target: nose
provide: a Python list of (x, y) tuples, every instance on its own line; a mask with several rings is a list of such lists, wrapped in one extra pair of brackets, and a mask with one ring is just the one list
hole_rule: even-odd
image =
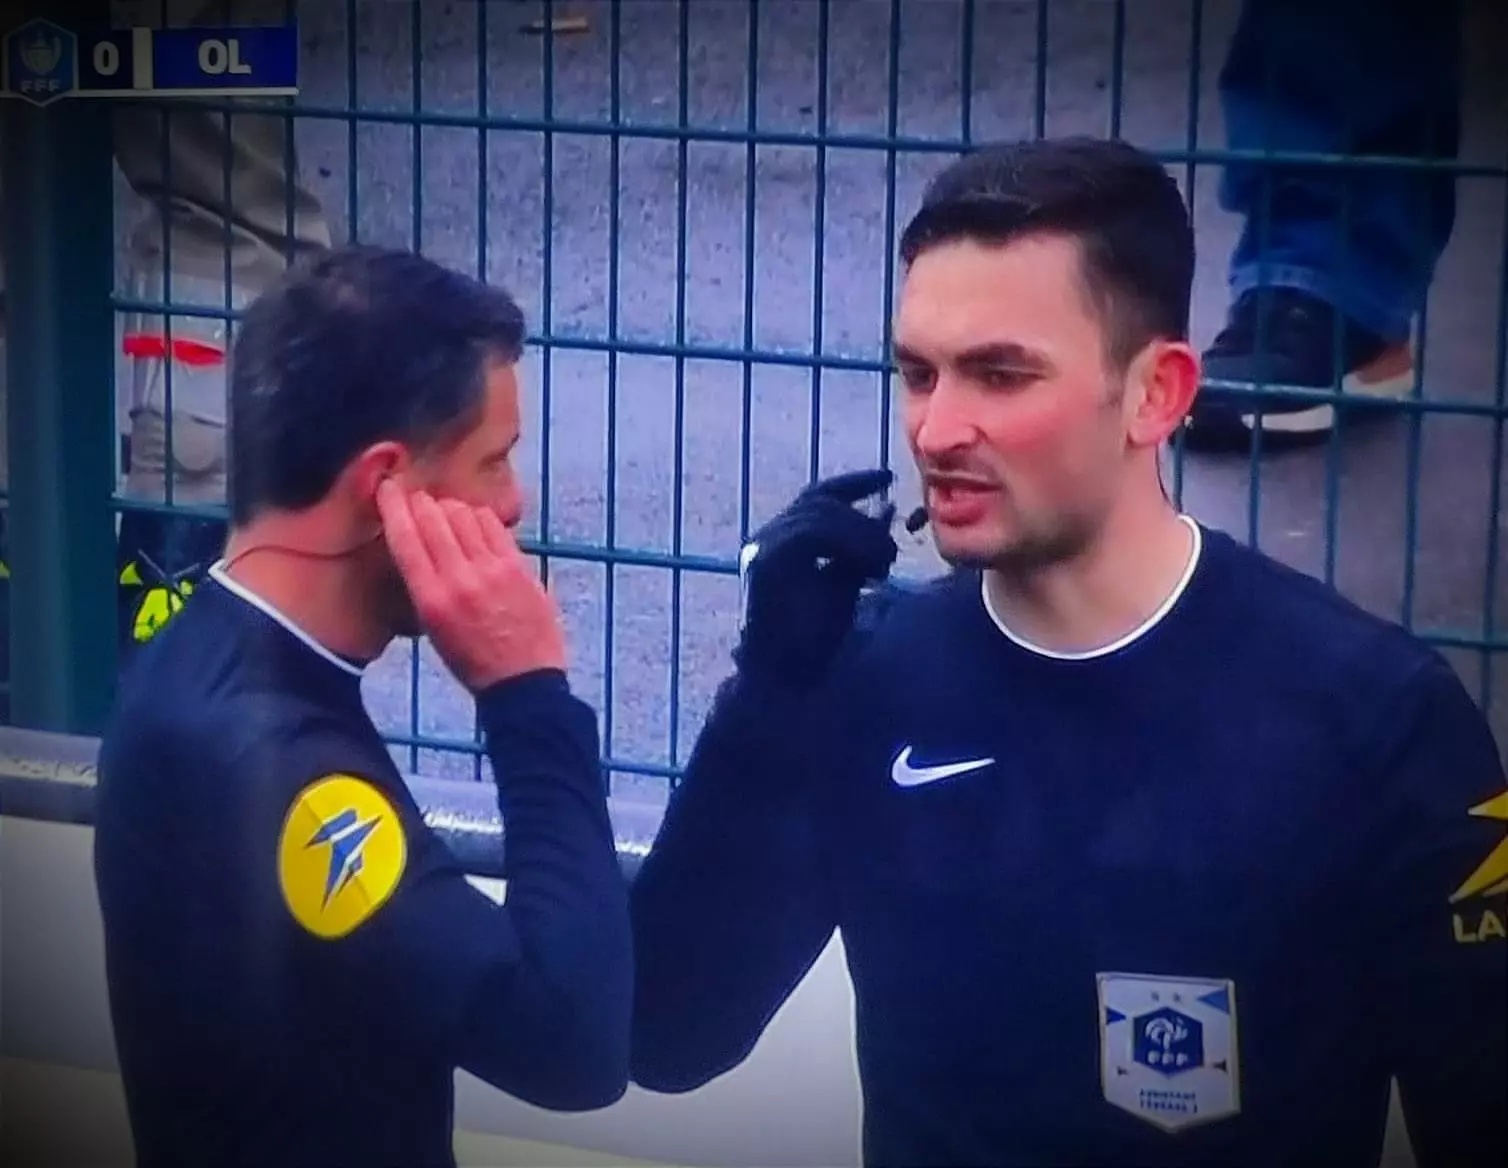
[(918, 452), (928, 457), (935, 457), (971, 446), (977, 438), (977, 427), (970, 408), (968, 395), (957, 388), (947, 378), (939, 378), (931, 392), (914, 400), (915, 411), (913, 441)]
[(511, 482), (498, 496), (494, 501), (494, 509), (505, 526), (510, 529), (515, 529), (523, 520), (523, 501), (521, 493)]

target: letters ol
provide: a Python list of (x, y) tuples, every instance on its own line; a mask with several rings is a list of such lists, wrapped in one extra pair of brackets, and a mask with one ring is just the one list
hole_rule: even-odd
[(239, 41), (233, 38), (226, 41), (214, 39), (206, 39), (198, 45), (198, 65), (205, 74), (215, 76), (227, 74), (248, 74), (252, 72), (250, 65), (240, 59)]

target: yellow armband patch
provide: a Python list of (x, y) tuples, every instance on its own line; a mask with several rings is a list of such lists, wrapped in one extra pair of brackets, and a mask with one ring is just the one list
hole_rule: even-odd
[(377, 912), (395, 890), (406, 865), (407, 845), (402, 824), (391, 800), (373, 784), (349, 774), (331, 774), (314, 781), (298, 795), (284, 823), (278, 847), (278, 871), (280, 887), (289, 911), (303, 928), (322, 939), (343, 937)]
[[(1483, 904), (1508, 893), (1508, 837), (1499, 842), (1451, 896), (1450, 903), (1458, 908), (1452, 915), (1452, 925), (1455, 942), (1462, 944), (1476, 944), (1489, 941), (1502, 942), (1508, 939), (1508, 914), (1502, 904)], [(1469, 809), (1472, 815), (1508, 823), (1508, 791)]]

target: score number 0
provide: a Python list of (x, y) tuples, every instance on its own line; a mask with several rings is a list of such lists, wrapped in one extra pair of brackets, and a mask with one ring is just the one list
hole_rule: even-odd
[(93, 67), (97, 74), (104, 77), (113, 77), (118, 73), (120, 65), (120, 56), (119, 49), (113, 41), (107, 40), (100, 40), (95, 44), (92, 54), (92, 61)]

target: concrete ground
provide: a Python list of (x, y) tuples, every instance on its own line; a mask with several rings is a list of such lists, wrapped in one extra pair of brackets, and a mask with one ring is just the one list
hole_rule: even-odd
[[(902, 472), (901, 502), (917, 497), (879, 375), (755, 361), (749, 374), (749, 429), (744, 431), (744, 369), (734, 361), (654, 355), (668, 343), (876, 360), (883, 354), (889, 184), (885, 151), (770, 144), (751, 153), (738, 141), (623, 140), (619, 153), (615, 255), (610, 137), (586, 128), (545, 138), (534, 129), (427, 128), (316, 117), (299, 123), (304, 180), (325, 200), (335, 236), (409, 245), (473, 271), (485, 243), (485, 273), (522, 296), (534, 327), (571, 342), (530, 356), (526, 473), (536, 485), (529, 534), (568, 544), (731, 560), (743, 532), (778, 509), (810, 473), (871, 464), (888, 453)], [(1267, 460), (1186, 460), (1182, 500), (1194, 514), (1334, 583), (1365, 606), (1428, 631), (1478, 636), (1503, 592), (1486, 584), (1496, 462), (1491, 418), (1433, 416), (1416, 427), (1402, 421), (1336, 449)], [(651, 768), (683, 763), (733, 642), (736, 589), (728, 575), (623, 566), (610, 574), (593, 560), (553, 558), (550, 575), (569, 622), (578, 689), (603, 712), (611, 757)], [(356, 37), (356, 105), (363, 110), (473, 115), (478, 111), (477, 6), (425, 2), (416, 23), (407, 4), (362, 0), (349, 30), (344, 0), (304, 0), (303, 104), (346, 108), (348, 43)], [(1110, 129), (1114, 5), (1096, 0), (1053, 0), (1040, 63), (1036, 3), (979, 1), (976, 11), (969, 126), (974, 138), (1032, 135), (1039, 75), (1044, 77), (1047, 134)], [(757, 118), (760, 131), (881, 135), (886, 131), (888, 4), (878, 0), (836, 0), (829, 9), (826, 112), (818, 90), (819, 5), (811, 0), (763, 0), (758, 5)], [(1231, 0), (1203, 3), (1196, 46), (1190, 3), (1150, 0), (1127, 5), (1121, 133), (1154, 149), (1224, 145), (1213, 85), (1238, 6)], [(1434, 291), (1427, 328), (1426, 398), (1491, 402), (1495, 391), (1504, 242), (1504, 181), (1462, 180), (1458, 226)], [(555, 14), (585, 18), (587, 30), (554, 37), (552, 80), (545, 82), (543, 38), (523, 31), (542, 6), (501, 0), (486, 6), (485, 103), (490, 115), (596, 124), (612, 116), (610, 6), (603, 0), (558, 0)], [(906, 137), (955, 138), (961, 127), (960, 2), (902, 0), (897, 130)], [(737, 132), (747, 128), (749, 7), (745, 0), (701, 0), (690, 7), (685, 115), (691, 125)], [(672, 126), (678, 117), (678, 8), (667, 0), (622, 3), (617, 113), (633, 125)], [(471, 705), (431, 658), (400, 645), (370, 673), (371, 708), (389, 733), (471, 737)], [(1468, 34), (1466, 162), (1504, 163), (1504, 32), (1482, 4)], [(1225, 310), (1224, 267), (1236, 226), (1214, 203), (1218, 168), (1179, 166), (1200, 236), (1195, 339), (1210, 339)], [(943, 155), (910, 151), (895, 158), (894, 218), (902, 223)], [(400, 761), (425, 774), (472, 775), (470, 760), (400, 749)], [(664, 781), (622, 775), (618, 791), (660, 799)], [(907, 549), (901, 570), (928, 573), (939, 564), (926, 547)], [(1483, 693), (1481, 654), (1455, 654), (1473, 692)], [(601, 349), (615, 330), (620, 342), (652, 351), (609, 359)], [(685, 200), (684, 283), (679, 278), (680, 200)], [(746, 206), (755, 210), (753, 258), (745, 251)], [(1488, 695), (1502, 732), (1502, 677)], [(1411, 520), (1407, 487), (1416, 464), (1420, 483)]]

